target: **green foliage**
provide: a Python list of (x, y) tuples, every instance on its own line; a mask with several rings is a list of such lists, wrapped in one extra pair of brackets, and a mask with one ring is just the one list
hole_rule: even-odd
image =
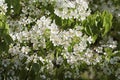
[(119, 7), (120, 7), (120, 0), (112, 0), (114, 4), (115, 5)]
[(82, 22), (82, 26), (84, 27), (84, 31), (90, 36), (92, 36), (93, 42), (94, 43), (97, 39), (98, 37), (101, 38), (105, 36), (110, 30), (112, 26), (112, 14), (106, 11), (105, 11), (101, 13), (100, 12), (96, 12), (96, 13), (87, 17), (87, 19)]
[(0, 14), (0, 52), (1, 54), (3, 50), (4, 51), (7, 52), (9, 48), (9, 46), (12, 41), (12, 39), (9, 34), (9, 27), (7, 23), (6, 22), (6, 16), (4, 14)]
[(104, 11), (101, 16), (102, 16), (103, 24), (104, 31), (103, 36), (107, 34), (110, 30), (112, 26), (112, 18), (113, 18), (111, 13), (110, 13), (106, 11)]
[(54, 20), (55, 18), (55, 22), (59, 27), (60, 25), (60, 28), (64, 30), (67, 29), (74, 28), (75, 27), (77, 23), (76, 20), (72, 19), (63, 19), (55, 15)]
[[(19, 15), (21, 10), (20, 0), (5, 0), (5, 1), (7, 4), (8, 8), (7, 9), (7, 13), (8, 15), (11, 14), (11, 10), (15, 11), (14, 12), (14, 15)], [(12, 9), (12, 7), (13, 7), (13, 8)]]

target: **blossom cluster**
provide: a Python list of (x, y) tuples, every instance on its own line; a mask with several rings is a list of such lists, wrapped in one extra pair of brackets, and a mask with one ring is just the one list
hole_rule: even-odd
[(1, 0), (0, 3), (0, 10), (1, 12), (0, 13), (4, 13), (4, 15), (7, 11), (7, 5), (4, 0)]
[[(65, 30), (61, 29), (62, 26), (57, 25), (55, 19), (51, 18), (51, 15), (59, 16), (62, 20), (66, 19), (75, 19), (79, 21), (83, 21), (86, 17), (90, 15), (91, 12), (88, 5), (90, 3), (86, 0), (27, 0), (21, 0), (20, 4), (21, 4), (22, 9), (20, 14), (18, 18), (14, 18), (10, 15), (7, 16), (7, 23), (9, 24), (10, 28), (10, 36), (12, 37), (13, 41), (10, 46), (9, 44), (9, 49), (8, 53), (4, 52), (0, 55), (1, 59), (0, 64), (0, 80), (29, 80), (33, 79), (38, 80), (74, 80), (87, 79), (83, 77), (85, 73), (88, 77), (88, 79), (94, 79), (96, 74), (99, 71), (92, 70), (94, 71), (91, 71), (91, 67), (97, 70), (98, 66), (102, 72), (108, 76), (113, 75), (116, 79), (120, 80), (120, 67), (119, 65), (120, 57), (118, 56), (119, 52), (117, 49), (118, 43), (111, 35), (107, 36), (106, 37), (100, 40), (99, 39), (97, 44), (93, 44), (93, 38), (90, 36), (84, 33), (83, 28), (84, 27), (80, 24), (77, 25), (73, 28), (69, 28)], [(0, 8), (4, 9), (5, 10), (4, 15), (7, 11), (7, 5), (4, 0), (0, 1)], [(51, 4), (54, 12), (53, 13), (46, 8)], [(96, 73), (92, 75), (92, 77), (86, 74), (90, 72), (96, 72)]]

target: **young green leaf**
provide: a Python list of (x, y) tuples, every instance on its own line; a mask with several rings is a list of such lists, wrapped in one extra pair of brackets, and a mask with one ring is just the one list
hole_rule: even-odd
[(103, 23), (104, 31), (103, 36), (111, 29), (112, 23), (112, 17), (113, 19), (112, 14), (108, 13), (110, 12), (104, 11), (102, 15), (103, 19)]

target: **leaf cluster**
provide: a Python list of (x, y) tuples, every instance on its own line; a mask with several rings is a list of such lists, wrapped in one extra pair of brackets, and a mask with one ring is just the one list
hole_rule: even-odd
[(105, 11), (101, 13), (100, 12), (96, 12), (96, 13), (91, 15), (86, 18), (88, 19), (85, 19), (82, 23), (82, 25), (84, 29), (84, 31), (87, 35), (92, 36), (93, 42), (94, 44), (95, 42), (98, 38), (103, 38), (110, 30), (112, 26), (112, 18), (113, 18), (112, 14), (106, 11)]

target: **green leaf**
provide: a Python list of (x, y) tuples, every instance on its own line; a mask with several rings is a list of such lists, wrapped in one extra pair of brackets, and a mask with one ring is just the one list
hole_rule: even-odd
[(9, 26), (6, 22), (6, 16), (4, 14), (0, 14), (0, 51), (3, 51), (8, 52), (9, 48), (9, 46), (13, 41), (9, 34)]
[(0, 50), (3, 51), (8, 52), (9, 48), (9, 46), (13, 41), (11, 37), (9, 36), (11, 35), (6, 34), (8, 35), (4, 35), (3, 38), (0, 43)]
[(35, 75), (35, 80), (40, 80), (41, 78), (39, 74), (36, 76)]
[(4, 14), (0, 14), (0, 22), (6, 22), (6, 16)]
[(13, 5), (13, 9), (15, 13), (15, 14), (19, 14), (21, 9), (20, 0), (13, 0), (12, 5)]
[(86, 26), (88, 27), (85, 27), (85, 30), (87, 34), (92, 36), (93, 34), (92, 28), (90, 26)]
[(6, 22), (6, 16), (4, 14), (0, 14), (0, 35), (4, 34), (8, 34), (9, 27), (7, 23)]
[(21, 71), (20, 69), (19, 76), (21, 80), (25, 80), (27, 75), (29, 74), (27, 74), (28, 72), (24, 67)]
[(6, 34), (8, 35), (4, 35), (3, 38), (8, 46), (9, 45), (13, 42), (13, 41), (11, 37), (9, 36), (11, 35)]
[(107, 54), (108, 54), (106, 58), (109, 62), (110, 58), (115, 54), (113, 54), (113, 50), (110, 48), (106, 48), (104, 49)]
[(4, 29), (3, 23), (0, 21), (0, 29)]
[(83, 21), (82, 24), (84, 30), (87, 35), (92, 36), (93, 40), (93, 42), (94, 44), (97, 39), (98, 38), (102, 38), (110, 31), (112, 24), (112, 14), (106, 11), (105, 11), (101, 14), (100, 12), (96, 12), (96, 13), (91, 15), (86, 18), (87, 19)]
[(10, 14), (12, 9), (11, 10), (11, 6), (13, 6), (14, 14), (14, 15), (18, 15), (19, 14), (21, 9), (20, 0), (5, 0), (5, 2), (6, 2), (8, 7), (7, 10), (7, 15), (9, 15)]
[(103, 26), (105, 30), (104, 31), (103, 36), (111, 29), (112, 23), (112, 17), (113, 19), (112, 14), (108, 13), (110, 12), (104, 11), (102, 15), (103, 19)]
[(97, 34), (93, 36), (92, 37), (93, 43), (95, 43), (96, 39), (97, 41), (98, 35)]
[(38, 63), (34, 63), (32, 64), (32, 68), (35, 72), (39, 72), (40, 68), (40, 65)]
[(1, 42), (0, 43), (0, 51), (4, 51), (7, 52), (9, 48), (9, 45), (8, 47), (5, 41)]
[(55, 17), (55, 23), (60, 26), (62, 26), (62, 19), (60, 17), (56, 16)]

